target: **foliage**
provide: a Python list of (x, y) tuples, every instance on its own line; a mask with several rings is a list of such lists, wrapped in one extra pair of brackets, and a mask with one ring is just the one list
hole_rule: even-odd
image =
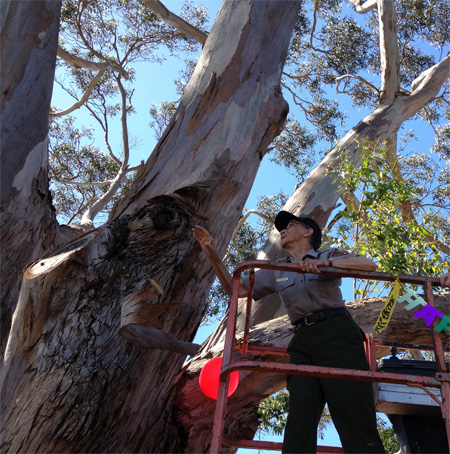
[[(238, 264), (248, 260), (253, 260), (257, 258), (257, 254), (265, 242), (268, 234), (273, 224), (259, 216), (256, 222), (250, 222), (246, 220), (234, 234), (223, 261), (232, 275)], [(209, 294), (207, 307), (202, 322), (204, 324), (211, 324), (224, 316), (228, 306), (230, 297), (224, 292), (217, 278), (214, 282)], [(285, 203), (287, 199), (287, 195), (283, 193), (279, 194), (260, 198), (258, 202), (258, 212), (262, 213), (273, 220), (278, 212)]]
[[(259, 247), (258, 233), (245, 221), (236, 234), (234, 241), (239, 249), (239, 252), (233, 242), (230, 245), (224, 260), (225, 264), (231, 273), (233, 273), (238, 264), (247, 260), (252, 260), (256, 258), (257, 251)], [(228, 306), (230, 298), (223, 290), (218, 280), (216, 279), (208, 295), (207, 306), (203, 319), (203, 324), (209, 324), (214, 322), (223, 317)]]
[[(289, 413), (289, 395), (288, 390), (284, 389), (268, 397), (261, 402), (258, 409), (258, 413), (260, 422), (260, 431), (275, 435), (282, 435), (286, 426), (288, 411)], [(331, 416), (328, 407), (325, 406), (318, 428), (318, 436), (320, 439), (324, 439), (324, 432), (327, 426), (331, 425)]]
[[(85, 182), (100, 181), (100, 177), (110, 179), (134, 144), (125, 144), (125, 130), (122, 156), (116, 151), (110, 135), (112, 119), (119, 114), (127, 116), (134, 112), (132, 98), (136, 75), (132, 64), (139, 62), (160, 63), (169, 55), (187, 54), (198, 49), (198, 44), (161, 20), (147, 7), (144, 0), (87, 1), (65, 0), (63, 4), (60, 43), (73, 54), (92, 61), (115, 63), (125, 71), (117, 73), (109, 70), (104, 73), (85, 105), (103, 132), (109, 157), (93, 145), (91, 131), (85, 127), (76, 128), (63, 139), (53, 133), (51, 160), (55, 206), (63, 219), (73, 221), (105, 190), (105, 186), (69, 187), (69, 179)], [(296, 115), (290, 117), (285, 129), (272, 145), (269, 159), (288, 168), (301, 183), (343, 131), (347, 115), (337, 100), (335, 88), (341, 96), (350, 96), (356, 108), (373, 108), (378, 104), (377, 76), (380, 72), (378, 15), (375, 10), (366, 15), (358, 15), (339, 0), (323, 0), (315, 3), (303, 5), (298, 17), (285, 68), (283, 86), (297, 110)], [(352, 177), (367, 186), (357, 213), (348, 208), (340, 214), (339, 232), (343, 238), (342, 247), (359, 248), (360, 252), (381, 258), (381, 269), (396, 272), (435, 274), (442, 270), (441, 263), (445, 258), (436, 248), (423, 241), (428, 232), (439, 237), (444, 244), (449, 242), (449, 220), (444, 207), (450, 195), (450, 171), (422, 152), (399, 157), (405, 175), (403, 181), (374, 181), (389, 174), (389, 168), (370, 176), (370, 162)], [(434, 63), (449, 42), (448, 3), (443, 0), (401, 0), (396, 3), (398, 18), (399, 53), (402, 60), (402, 82), (406, 87), (424, 70)], [(449, 111), (445, 97), (449, 89), (448, 83), (441, 94), (419, 115), (435, 127), (437, 143), (432, 150), (444, 159), (448, 158), (448, 125), (440, 124)], [(253, 258), (269, 226), (264, 220), (255, 228), (246, 222), (235, 240), (245, 245), (244, 254), (231, 245), (225, 259), (231, 270), (246, 256)], [(60, 62), (59, 82), (74, 99), (78, 99), (94, 76), (95, 71), (69, 65)], [(178, 101), (163, 101), (159, 106), (153, 103), (150, 108), (151, 125), (159, 138), (176, 110)], [(206, 10), (187, 2), (182, 8), (181, 17), (205, 32)], [(227, 298), (216, 283), (211, 291), (208, 315), (218, 316), (227, 305)], [(177, 95), (181, 97), (194, 70), (195, 61), (186, 59), (186, 69), (175, 82)], [(405, 221), (395, 205), (403, 202), (411, 205), (419, 222)], [(80, 150), (80, 158), (69, 157), (66, 150)], [(363, 218), (369, 212), (371, 217), (371, 226), (364, 224)], [(386, 243), (387, 253), (375, 244)], [(93, 156), (100, 156), (96, 165), (92, 162)], [(371, 234), (366, 238), (366, 229), (370, 227)], [(441, 210), (436, 216), (436, 206)]]
[[(363, 150), (361, 168), (353, 168), (349, 159), (344, 158), (339, 169), (341, 186), (345, 189), (346, 209), (339, 212), (343, 219), (338, 225), (337, 243), (347, 249), (351, 249), (376, 260), (380, 271), (418, 275), (440, 275), (448, 258), (448, 252), (450, 219), (449, 207), (438, 194), (449, 191), (448, 169), (443, 169), (428, 156), (419, 154), (404, 158), (397, 156), (393, 159), (389, 159), (389, 151), (384, 145), (380, 146), (366, 143)], [(359, 292), (368, 292), (367, 288)]]
[[(372, 109), (376, 108), (380, 99), (380, 73), (379, 20), (376, 8), (363, 16), (339, 0), (324, 0), (306, 4), (302, 8), (292, 40), (285, 69), (284, 87), (299, 112), (296, 118), (303, 126), (300, 134), (313, 139), (312, 149), (324, 151), (335, 143), (339, 135), (348, 128), (345, 123), (349, 115), (344, 109), (347, 105), (345, 97), (350, 97), (354, 107)], [(411, 83), (422, 72), (437, 62), (448, 50), (450, 41), (449, 6), (447, 0), (399, 0), (395, 2), (398, 20), (398, 48), (400, 59), (402, 89), (408, 92)], [(442, 124), (449, 108), (448, 100), (449, 88), (448, 83), (438, 97), (416, 116), (426, 120), (435, 130), (437, 142), (443, 141), (447, 130)]]
[[(376, 11), (360, 16), (339, 0), (322, 0), (311, 4), (304, 4), (298, 17), (285, 68), (283, 86), (296, 111), (296, 116), (291, 116), (283, 132), (272, 145), (271, 160), (288, 168), (301, 182), (347, 127), (345, 123), (348, 116), (342, 105), (342, 97), (348, 95), (356, 108), (374, 108), (379, 100), (376, 77), (380, 72), (379, 49), (379, 25)], [(60, 43), (73, 54), (97, 62), (113, 62), (123, 69), (124, 73), (105, 72), (86, 103), (87, 108), (102, 130), (109, 152), (121, 160), (111, 137), (111, 120), (123, 110), (120, 101), (119, 82), (123, 83), (127, 101), (126, 112), (127, 117), (134, 112), (132, 100), (137, 74), (133, 65), (139, 62), (160, 64), (170, 55), (188, 54), (198, 49), (198, 44), (161, 20), (147, 7), (144, 0), (87, 1), (65, 0), (63, 4)], [(396, 4), (399, 21), (399, 51), (402, 61), (402, 81), (406, 87), (422, 71), (430, 66), (441, 56), (449, 42), (448, 3), (444, 0), (399, 0)], [(436, 152), (448, 157), (448, 127), (442, 124), (443, 115), (448, 115), (447, 86), (441, 95), (421, 112), (420, 116), (432, 124), (436, 132)], [(59, 67), (57, 82), (77, 101), (94, 76), (95, 71), (73, 66), (63, 62)], [(150, 102), (150, 123), (159, 139), (176, 109), (179, 100), (167, 100), (158, 105)], [(186, 1), (180, 14), (185, 20), (201, 30), (206, 31), (206, 9)], [(186, 59), (186, 69), (175, 81), (177, 96), (183, 94), (195, 66), (195, 61)], [(69, 191), (60, 207), (67, 209), (71, 202), (74, 206), (69, 212), (74, 213), (82, 201), (75, 197), (75, 192)], [(444, 201), (447, 193), (441, 192), (440, 197)], [(65, 218), (72, 218), (68, 211)]]
[(287, 415), (289, 411), (289, 395), (288, 390), (284, 389), (272, 395), (261, 401), (258, 410), (261, 430), (270, 434), (279, 435), (283, 435), (287, 420)]
[(388, 424), (386, 418), (382, 418), (378, 417), (377, 419), (378, 431), (380, 435), (381, 440), (382, 440), (385, 451), (389, 454), (393, 454), (399, 452), (400, 446), (395, 434), (393, 427)]
[[(52, 195), (52, 201), (61, 221), (67, 224), (77, 221), (85, 210), (104, 194), (109, 185), (108, 181), (114, 178), (119, 168), (119, 164), (93, 144), (92, 130), (85, 128), (79, 129), (75, 127), (73, 118), (69, 116), (61, 120), (51, 118), (49, 132), (49, 157), (50, 161), (49, 172), (51, 183), (50, 187)], [(122, 184), (122, 188), (111, 202), (104, 208), (104, 215), (108, 212), (112, 204), (126, 189), (131, 180), (127, 179)]]
[(279, 165), (283, 165), (297, 178), (299, 182), (303, 181), (318, 162), (318, 155), (314, 152), (314, 148), (317, 138), (311, 134), (306, 127), (302, 125), (292, 116), (288, 121), (282, 133), (277, 137), (273, 143), (270, 155), (269, 156), (271, 161)]

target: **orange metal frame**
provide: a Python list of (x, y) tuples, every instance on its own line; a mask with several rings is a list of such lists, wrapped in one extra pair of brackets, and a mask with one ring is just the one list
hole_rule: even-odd
[[(439, 388), (441, 395), (440, 405), (450, 447), (450, 374), (447, 373), (441, 336), (434, 329), (437, 324), (436, 319), (431, 328), (437, 371), (434, 377), (419, 376), (381, 372), (376, 372), (375, 342), (372, 335), (367, 335), (366, 352), (370, 367), (370, 371), (301, 365), (296, 365), (273, 362), (264, 362), (245, 359), (238, 361), (233, 361), (233, 352), (235, 348), (235, 341), (239, 282), (241, 273), (246, 269), (250, 269), (250, 275), (247, 302), (245, 327), (241, 350), (243, 357), (249, 352), (256, 352), (260, 354), (287, 354), (286, 350), (273, 347), (265, 347), (249, 348), (248, 341), (250, 325), (250, 318), (255, 269), (275, 269), (303, 273), (296, 264), (254, 260), (242, 263), (237, 267), (233, 277), (233, 295), (231, 300), (224, 349), (223, 359), (213, 427), (213, 435), (210, 452), (214, 454), (220, 453), (224, 444), (229, 446), (247, 448), (273, 450), (281, 451), (282, 443), (252, 440), (240, 440), (232, 439), (224, 435), (224, 422), (227, 405), (228, 378), (230, 373), (237, 370), (246, 370), (256, 372), (268, 372), (282, 374), (294, 374), (390, 383), (402, 384), (410, 386), (420, 387), (431, 395), (425, 387)], [(395, 276), (389, 273), (356, 271), (339, 269), (332, 267), (323, 267), (320, 274), (339, 277), (348, 277), (381, 281), (394, 281), (398, 278), (403, 283), (419, 284), (423, 286), (428, 304), (434, 305), (432, 286), (440, 286), (439, 279), (420, 276), (403, 275)], [(318, 446), (317, 453), (343, 453), (342, 448)]]

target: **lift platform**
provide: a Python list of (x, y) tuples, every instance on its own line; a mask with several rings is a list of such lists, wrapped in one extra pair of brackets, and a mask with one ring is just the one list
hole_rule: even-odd
[[(376, 342), (371, 334), (366, 335), (366, 354), (370, 367), (369, 371), (302, 365), (295, 365), (272, 361), (261, 361), (261, 355), (287, 355), (286, 350), (272, 347), (253, 347), (249, 345), (250, 319), (255, 269), (275, 269), (303, 273), (297, 264), (253, 260), (242, 263), (236, 269), (233, 276), (233, 294), (231, 298), (217, 400), (213, 426), (213, 435), (210, 453), (216, 454), (221, 452), (224, 445), (240, 448), (282, 451), (282, 443), (264, 441), (231, 439), (224, 434), (224, 423), (227, 407), (228, 378), (230, 373), (241, 370), (279, 374), (291, 374), (368, 381), (378, 383), (408, 386), (412, 389), (419, 389), (428, 397), (438, 404), (444, 424), (450, 451), (450, 375), (447, 370), (441, 334), (434, 330), (436, 322), (431, 326), (433, 349), (435, 357), (436, 371), (429, 376), (377, 371), (375, 348)], [(434, 307), (433, 286), (440, 286), (439, 279), (421, 276), (401, 275), (395, 276), (389, 273), (347, 270), (330, 267), (321, 267), (321, 275), (393, 282), (398, 279), (403, 283), (417, 284), (423, 286), (427, 303)], [(250, 271), (245, 324), (241, 346), (242, 359), (233, 360), (233, 353), (236, 343), (236, 328), (238, 305), (238, 294), (240, 275), (246, 270)], [(343, 453), (342, 448), (336, 447), (318, 446), (317, 453)], [(245, 357), (249, 353), (258, 353), (258, 362)]]

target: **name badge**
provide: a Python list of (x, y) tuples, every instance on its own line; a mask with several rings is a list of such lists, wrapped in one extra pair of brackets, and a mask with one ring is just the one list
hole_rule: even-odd
[(280, 278), (276, 279), (276, 282), (283, 282), (289, 280), (289, 278), (287, 277), (283, 277), (285, 278)]

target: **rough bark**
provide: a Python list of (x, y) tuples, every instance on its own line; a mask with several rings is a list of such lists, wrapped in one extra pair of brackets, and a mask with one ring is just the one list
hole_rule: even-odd
[[(82, 248), (74, 251), (58, 266), (23, 283), (10, 335), (2, 381), (2, 452), (180, 452), (186, 449), (188, 434), (173, 421), (171, 412), (174, 386), (179, 378), (184, 356), (169, 349), (159, 350), (161, 335), (187, 344), (192, 341), (203, 313), (206, 295), (213, 278), (210, 267), (191, 235), (192, 224), (203, 223), (220, 239), (219, 248), (224, 251), (242, 210), (261, 159), (268, 145), (281, 130), (287, 114), (287, 104), (282, 98), (279, 84), (283, 65), (300, 2), (258, 1), (225, 2), (205, 45), (203, 54), (176, 115), (125, 199), (114, 211), (109, 224), (99, 229), (95, 238)], [(119, 335), (122, 305), (138, 292), (146, 289), (147, 303), (156, 307), (150, 316), (133, 322), (146, 337), (145, 347), (128, 342)], [(208, 450), (210, 433), (197, 447), (202, 453)], [(40, 263), (50, 263), (54, 256), (36, 264), (26, 276), (31, 276)], [(54, 231), (49, 230), (50, 242), (56, 244)], [(65, 249), (77, 246), (76, 241)]]
[(207, 35), (190, 24), (180, 17), (174, 14), (170, 11), (158, 0), (145, 0), (145, 2), (150, 9), (167, 23), (173, 26), (179, 30), (186, 35), (194, 39), (202, 44), (204, 44), (207, 38)]
[[(280, 94), (279, 81), (288, 43), (300, 4), (294, 1), (226, 1), (206, 42), (204, 51), (187, 91), (174, 118), (125, 199), (114, 210), (109, 221), (86, 246), (73, 252), (58, 266), (30, 280), (22, 278), (23, 267), (57, 247), (67, 229), (58, 229), (48, 199), (44, 128), (24, 127), (37, 97), (45, 93), (46, 110), (33, 125), (48, 117), (49, 88), (48, 73), (38, 71), (57, 55), (54, 24), (50, 35), (23, 20), (34, 15), (19, 9), (29, 4), (43, 9), (43, 15), (59, 2), (9, 2), (4, 31), (26, 28), (32, 37), (16, 52), (14, 45), (7, 53), (10, 62), (19, 62), (6, 68), (8, 80), (20, 81), (22, 72), (43, 80), (42, 90), (7, 91), (1, 114), (11, 107), (11, 129), (15, 128), (7, 162), (8, 173), (2, 181), (2, 222), (6, 218), (8, 252), (2, 264), (11, 272), (4, 296), (10, 308), (18, 301), (2, 373), (1, 450), (7, 452), (204, 452), (209, 448), (212, 403), (201, 400), (194, 373), (182, 371), (184, 358), (174, 346), (191, 343), (204, 309), (205, 297), (213, 278), (210, 267), (189, 233), (194, 223), (202, 223), (217, 237), (219, 250), (224, 251), (251, 187), (258, 165), (269, 144), (281, 129), (288, 109)], [(253, 377), (243, 377), (232, 409), (237, 413), (228, 423), (231, 436), (250, 437), (256, 428), (255, 410), (261, 398), (280, 388), (279, 378), (260, 376), (256, 387)], [(438, 84), (442, 64), (419, 81), (409, 100), (381, 106), (369, 120), (374, 122), (371, 129), (359, 124), (356, 133), (374, 132), (378, 126), (384, 134), (399, 111), (403, 116), (424, 104), (431, 86)], [(133, 321), (135, 332), (146, 338), (144, 347), (128, 342), (119, 335), (123, 305), (144, 289), (151, 309)], [(335, 202), (324, 195), (334, 192), (314, 173), (319, 189), (308, 190), (304, 209), (323, 223)], [(282, 331), (278, 321), (257, 326), (252, 335), (271, 341), (270, 332), (276, 345), (286, 345), (290, 333)], [(203, 346), (198, 358), (203, 361), (220, 350), (220, 332)], [(41, 40), (52, 35), (47, 57), (37, 58), (34, 54)], [(169, 349), (161, 350), (160, 339), (168, 334)], [(30, 132), (23, 149), (19, 147), (24, 132)], [(24, 118), (13, 113), (25, 112)]]

